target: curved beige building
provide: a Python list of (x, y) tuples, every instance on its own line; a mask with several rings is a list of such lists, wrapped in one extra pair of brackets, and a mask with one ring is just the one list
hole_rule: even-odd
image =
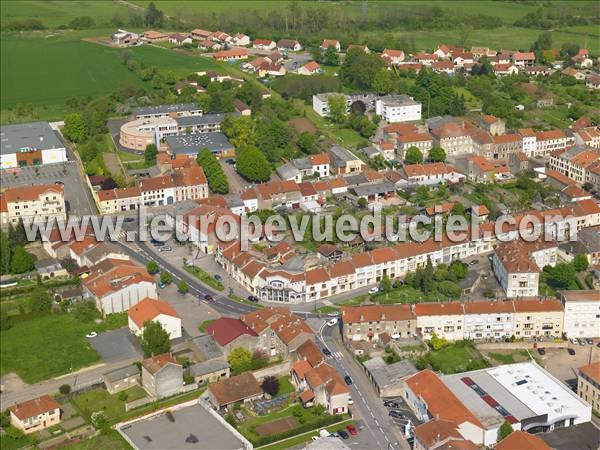
[(136, 119), (122, 125), (120, 129), (120, 136), (119, 141), (122, 146), (130, 149), (139, 150), (145, 150), (148, 145), (156, 142), (156, 136), (158, 133), (159, 140), (166, 136), (178, 135), (178, 126), (176, 121), (169, 117), (158, 117), (156, 118), (146, 118)]

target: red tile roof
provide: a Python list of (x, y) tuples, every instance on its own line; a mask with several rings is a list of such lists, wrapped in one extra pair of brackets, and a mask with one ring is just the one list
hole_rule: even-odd
[(206, 327), (206, 332), (212, 336), (219, 345), (224, 346), (228, 344), (243, 335), (254, 336), (258, 336), (255, 332), (247, 326), (239, 319), (225, 317), (221, 317)]
[(541, 438), (523, 431), (513, 431), (511, 434), (496, 444), (495, 450), (551, 450), (551, 447), (546, 444)]
[(579, 368), (579, 371), (586, 375), (589, 378), (593, 380), (597, 383), (600, 384), (600, 361), (596, 362)]
[(162, 314), (173, 317), (180, 318), (179, 314), (176, 311), (170, 304), (162, 300), (151, 299), (147, 297), (139, 302), (128, 310), (128, 316), (135, 322), (138, 327), (143, 327), (145, 322), (150, 321)]
[(395, 305), (369, 305), (353, 307), (342, 307), (342, 321), (345, 323), (361, 323), (368, 322), (391, 321), (398, 321), (413, 320), (415, 317), (410, 305), (402, 304)]
[(9, 409), (14, 415), (22, 421), (60, 408), (58, 402), (48, 395), (44, 395), (44, 396), (13, 405)]
[(38, 200), (39, 197), (47, 193), (54, 193), (64, 195), (64, 186), (52, 184), (40, 184), (42, 185), (27, 186), (23, 186), (8, 188), (4, 191), (4, 196), (8, 204), (9, 203), (24, 201), (31, 201)]

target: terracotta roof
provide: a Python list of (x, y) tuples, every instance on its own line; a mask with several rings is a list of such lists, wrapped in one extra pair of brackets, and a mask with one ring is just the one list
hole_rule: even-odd
[(311, 71), (318, 71), (316, 70), (320, 69), (320, 64), (315, 61), (311, 61), (307, 63), (303, 66), (306, 70), (313, 72)]
[(600, 298), (600, 292), (597, 290), (573, 290), (571, 291), (560, 291), (561, 297), (566, 301), (586, 302), (589, 301), (594, 302), (598, 302)]
[(484, 205), (473, 205), (471, 208), (471, 209), (477, 216), (481, 216), (488, 215), (490, 212), (488, 208)]
[(354, 274), (355, 272), (355, 268), (351, 261), (348, 260), (344, 261), (340, 261), (333, 264), (328, 267), (331, 279), (340, 277), (345, 275)]
[(511, 434), (496, 444), (495, 450), (551, 450), (551, 447), (546, 444), (541, 438), (523, 431), (513, 431)]
[(270, 45), (275, 42), (269, 39), (255, 39), (253, 42), (254, 45), (261, 45), (270, 46)]
[(219, 405), (223, 406), (250, 398), (262, 395), (263, 391), (252, 372), (244, 372), (242, 374), (208, 384), (208, 389)]
[(517, 134), (504, 134), (506, 135), (492, 136), (492, 139), (493, 143), (498, 144), (513, 142), (520, 142), (522, 139), (521, 135)]
[(339, 41), (330, 39), (324, 39), (321, 45), (322, 48), (327, 48), (330, 46), (335, 46), (339, 45)]
[(228, 49), (230, 50), (225, 50), (217, 52), (213, 54), (213, 58), (218, 59), (226, 59), (234, 57), (238, 57), (247, 56), (248, 54), (247, 50), (245, 49)]
[(151, 321), (161, 314), (167, 315), (173, 317), (180, 318), (179, 314), (176, 311), (170, 304), (162, 300), (151, 299), (147, 297), (142, 300), (128, 310), (128, 316), (135, 322), (138, 327), (142, 328), (147, 321)]
[(591, 194), (574, 184), (567, 186), (560, 192), (570, 198), (574, 198), (590, 196)]
[(576, 182), (565, 175), (555, 170), (546, 170), (546, 176), (550, 178), (554, 179), (558, 181), (562, 184), (566, 186), (573, 184)]
[(310, 156), (309, 158), (313, 166), (314, 165), (321, 165), (330, 164), (330, 158), (328, 154), (324, 153), (318, 153), (320, 154), (315, 154)]
[(171, 353), (165, 353), (160, 355), (159, 355), (143, 360), (142, 366), (152, 374), (154, 374), (167, 364), (172, 364), (179, 365), (176, 360)]
[(27, 186), (23, 186), (8, 188), (3, 192), (7, 203), (10, 203), (22, 201), (31, 201), (38, 200), (41, 195), (48, 193), (56, 193), (64, 196), (64, 186), (53, 184), (40, 184), (42, 185)]
[(23, 421), (29, 418), (37, 416), (56, 409), (60, 409), (58, 402), (48, 395), (45, 395), (37, 398), (13, 405), (9, 409), (16, 417)]
[(449, 174), (457, 171), (453, 166), (443, 163), (439, 162), (437, 163), (415, 164), (404, 165), (404, 171), (408, 177), (437, 175), (444, 174)]
[(91, 293), (100, 298), (112, 292), (117, 292), (128, 286), (142, 282), (154, 283), (154, 278), (150, 276), (145, 267), (140, 266), (127, 260), (119, 260), (109, 258), (92, 267), (90, 271), (90, 275), (82, 281), (84, 285)]
[(325, 359), (324, 355), (315, 342), (311, 340), (306, 340), (296, 351), (297, 355), (308, 362), (310, 366), (315, 367), (322, 363)]
[(562, 303), (556, 299), (521, 299), (513, 301), (514, 305), (514, 309), (516, 313), (523, 312), (539, 312), (562, 311), (563, 307)]
[(495, 250), (496, 255), (508, 273), (539, 273), (541, 269), (532, 257), (532, 253), (557, 246), (557, 244), (553, 241), (548, 242), (540, 241), (529, 242), (521, 240), (514, 240), (509, 242), (503, 243), (498, 245)]
[(527, 128), (523, 129), (519, 129), (519, 134), (523, 137), (535, 137), (536, 135), (536, 133), (530, 128)]
[(581, 367), (578, 370), (584, 374), (589, 378), (593, 380), (597, 383), (600, 384), (600, 361), (597, 361), (597, 362)]
[(432, 141), (433, 139), (429, 133), (410, 133), (406, 134), (402, 134), (397, 137), (397, 142), (402, 143), (421, 142), (428, 141)]
[(414, 124), (398, 123), (394, 123), (384, 127), (384, 133), (388, 133), (409, 134), (413, 134), (417, 133), (417, 128)]
[(435, 373), (430, 370), (424, 370), (407, 379), (406, 383), (414, 395), (420, 396), (427, 404), (428, 412), (434, 417), (456, 423), (459, 426), (465, 422), (469, 422), (477, 427), (484, 428), (479, 420), (464, 405), (440, 379)]
[(449, 438), (462, 439), (461, 435), (457, 430), (457, 425), (455, 422), (447, 420), (435, 418), (414, 428), (414, 433), (417, 440), (427, 448), (433, 447), (436, 443), (441, 442)]
[(560, 139), (564, 139), (567, 137), (565, 132), (562, 130), (557, 130), (544, 131), (536, 133), (537, 142), (538, 141), (551, 140)]
[(535, 53), (533, 52), (514, 52), (512, 56), (514, 60), (535, 60)]
[(410, 305), (402, 304), (398, 304), (394, 305), (369, 305), (353, 307), (342, 307), (342, 323), (361, 323), (368, 322), (391, 321), (398, 321), (413, 320), (415, 317)]
[(315, 398), (315, 394), (312, 390), (308, 389), (310, 390), (306, 390), (300, 394), (300, 398), (303, 404), (311, 401)]
[(324, 283), (330, 280), (329, 276), (327, 272), (324, 268), (316, 268), (306, 272), (306, 281), (307, 285), (317, 284), (320, 283)]
[(211, 335), (220, 346), (225, 346), (239, 337), (243, 335), (254, 336), (258, 336), (255, 332), (247, 326), (239, 319), (225, 317), (221, 317), (206, 327), (206, 332)]
[(463, 126), (453, 122), (443, 124), (431, 130), (432, 134), (433, 134), (441, 138), (458, 137), (466, 136), (469, 134)]
[(388, 49), (384, 49), (382, 53), (382, 55), (390, 57), (398, 57), (402, 58), (404, 56), (404, 52), (401, 50)]
[(306, 381), (313, 390), (321, 386), (325, 385), (325, 388), (331, 396), (349, 393), (349, 389), (337, 371), (333, 367), (326, 363), (324, 363), (306, 373)]
[(459, 302), (444, 302), (440, 303), (420, 303), (415, 305), (415, 312), (417, 316), (428, 316), (451, 315), (464, 315), (463, 303)]
[(300, 360), (293, 364), (292, 369), (296, 374), (301, 381), (305, 378), (305, 374), (312, 369), (311, 365), (308, 361), (304, 360)]

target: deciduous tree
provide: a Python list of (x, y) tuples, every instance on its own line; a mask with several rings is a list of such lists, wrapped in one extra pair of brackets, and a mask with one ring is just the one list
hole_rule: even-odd
[(423, 162), (423, 154), (420, 149), (415, 146), (412, 146), (407, 149), (405, 156), (405, 162), (408, 164), (419, 164)]
[(261, 182), (269, 180), (271, 172), (271, 167), (264, 154), (254, 146), (250, 146), (239, 150), (236, 165), (236, 169), (242, 176), (251, 181), (257, 182)]
[(144, 327), (140, 341), (143, 350), (146, 357), (154, 356), (170, 352), (171, 346), (169, 335), (159, 322), (155, 321), (148, 321), (144, 323)]
[(65, 124), (63, 130), (63, 134), (67, 137), (73, 142), (78, 143), (83, 142), (87, 139), (88, 135), (88, 128), (86, 123), (84, 119), (81, 114), (77, 113), (70, 113), (65, 118)]

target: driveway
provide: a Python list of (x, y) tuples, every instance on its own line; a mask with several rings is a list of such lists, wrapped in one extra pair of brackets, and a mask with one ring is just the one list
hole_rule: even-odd
[(121, 328), (121, 329), (100, 333), (95, 338), (87, 338), (91, 345), (100, 355), (105, 363), (111, 363), (137, 357), (143, 358), (143, 352), (135, 336), (131, 334), (128, 328)]
[(229, 196), (233, 195), (237, 195), (247, 187), (251, 185), (251, 183), (244, 179), (239, 175), (235, 169), (235, 166), (226, 162), (226, 159), (220, 159), (219, 161), (226, 175), (229, 182)]

